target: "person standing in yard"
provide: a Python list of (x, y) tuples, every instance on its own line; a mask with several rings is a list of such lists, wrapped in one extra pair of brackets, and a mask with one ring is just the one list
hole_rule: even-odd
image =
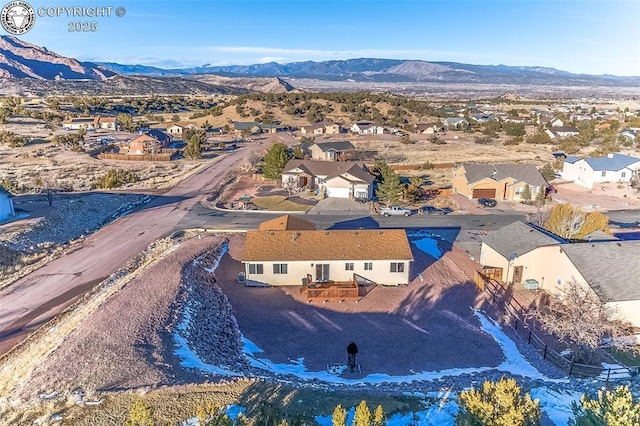
[(356, 356), (358, 352), (358, 348), (356, 344), (352, 342), (347, 346), (348, 360), (347, 365), (352, 373), (356, 372)]

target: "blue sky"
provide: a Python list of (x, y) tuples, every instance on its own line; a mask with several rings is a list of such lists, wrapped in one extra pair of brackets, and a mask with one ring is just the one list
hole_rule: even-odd
[[(281, 1), (218, 0), (184, 1), (143, 0), (85, 1), (28, 1), (36, 10), (40, 7), (77, 6), (125, 7), (126, 16), (102, 18), (37, 17), (35, 27), (20, 38), (63, 55), (85, 60), (150, 65), (170, 68), (202, 65), (249, 64), (273, 61), (286, 62), (372, 57), (491, 64), (546, 66), (578, 73), (628, 75), (640, 76), (640, 0), (502, 0), (498, 1), (364, 0), (323, 1), (309, 0)], [(86, 21), (97, 20), (97, 32), (81, 33), (68, 32), (69, 21)]]

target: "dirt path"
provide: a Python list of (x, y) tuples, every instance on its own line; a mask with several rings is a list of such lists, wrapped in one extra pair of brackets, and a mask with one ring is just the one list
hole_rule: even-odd
[[(0, 353), (4, 353), (25, 337), (54, 316), (79, 296), (73, 289), (86, 287), (102, 277), (106, 277), (125, 264), (128, 259), (145, 249), (151, 242), (171, 233), (190, 208), (200, 201), (225, 176), (236, 168), (253, 151), (265, 148), (257, 144), (224, 156), (206, 168), (183, 181), (162, 196), (155, 199), (141, 210), (121, 218), (95, 233), (85, 240), (81, 248), (50, 263), (0, 292)], [(41, 314), (34, 318), (32, 312), (39, 308)]]

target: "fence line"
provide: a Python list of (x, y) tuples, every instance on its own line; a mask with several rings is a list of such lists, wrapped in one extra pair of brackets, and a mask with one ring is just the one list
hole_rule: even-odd
[(499, 281), (491, 279), (483, 275), (480, 271), (476, 271), (474, 281), (480, 291), (489, 294), (487, 300), (497, 311), (501, 311), (508, 315), (507, 323), (514, 331), (520, 337), (539, 351), (545, 360), (548, 360), (558, 367), (569, 377), (594, 378), (603, 380), (607, 382), (619, 379), (627, 379), (638, 374), (639, 367), (606, 368), (602, 367), (577, 363), (573, 359), (568, 359), (560, 353), (548, 346), (549, 345), (533, 331), (524, 315), (526, 308), (515, 299), (513, 295), (507, 294), (507, 290)]

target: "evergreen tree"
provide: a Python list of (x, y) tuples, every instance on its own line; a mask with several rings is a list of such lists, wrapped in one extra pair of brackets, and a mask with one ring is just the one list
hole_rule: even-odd
[(184, 156), (188, 158), (194, 159), (201, 158), (202, 154), (201, 144), (201, 140), (198, 135), (194, 134), (189, 140), (184, 150)]
[(151, 426), (155, 425), (155, 421), (152, 408), (148, 403), (143, 400), (138, 400), (131, 407), (128, 420), (125, 422), (125, 426)]
[(555, 172), (553, 167), (550, 163), (546, 163), (540, 171), (540, 172), (544, 178), (548, 181), (553, 180), (555, 176)]
[(485, 381), (481, 389), (464, 391), (459, 396), (460, 409), (456, 418), (456, 424), (464, 426), (533, 426), (540, 425), (541, 420), (538, 400), (532, 400), (529, 394), (521, 395), (521, 390), (514, 379), (507, 379), (503, 378), (498, 382)]
[(372, 415), (370, 410), (366, 403), (363, 399), (357, 407), (356, 407), (353, 421), (352, 426), (370, 426), (372, 418)]
[(531, 188), (530, 188), (529, 184), (525, 184), (521, 197), (523, 200), (527, 202), (531, 200), (532, 198)]
[(332, 425), (335, 426), (346, 426), (347, 414), (347, 412), (345, 408), (343, 408), (339, 403), (335, 408), (333, 413), (332, 416)]
[(135, 124), (131, 115), (127, 113), (121, 113), (117, 115), (116, 119), (119, 126), (123, 129), (127, 131), (131, 132), (135, 131), (137, 127)]
[(386, 415), (381, 405), (378, 405), (375, 410), (373, 416), (373, 426), (385, 426), (386, 424)]
[(379, 171), (381, 180), (376, 189), (376, 195), (379, 201), (388, 205), (392, 204), (398, 201), (403, 196), (404, 187), (399, 178), (391, 168), (383, 162), (377, 170)]
[(304, 158), (304, 154), (302, 150), (299, 146), (295, 146), (292, 151), (292, 154), (293, 158), (298, 159), (302, 159)]
[(569, 424), (580, 426), (598, 426), (602, 425), (615, 426), (632, 426), (640, 424), (640, 402), (634, 400), (633, 396), (628, 386), (622, 385), (613, 390), (604, 389), (599, 391), (597, 399), (593, 399), (586, 395), (581, 396), (580, 404), (574, 403), (572, 408), (576, 419), (570, 420)]
[(270, 179), (278, 179), (280, 176), (286, 164), (290, 158), (290, 154), (286, 145), (282, 143), (274, 143), (265, 156), (263, 172), (265, 178)]

